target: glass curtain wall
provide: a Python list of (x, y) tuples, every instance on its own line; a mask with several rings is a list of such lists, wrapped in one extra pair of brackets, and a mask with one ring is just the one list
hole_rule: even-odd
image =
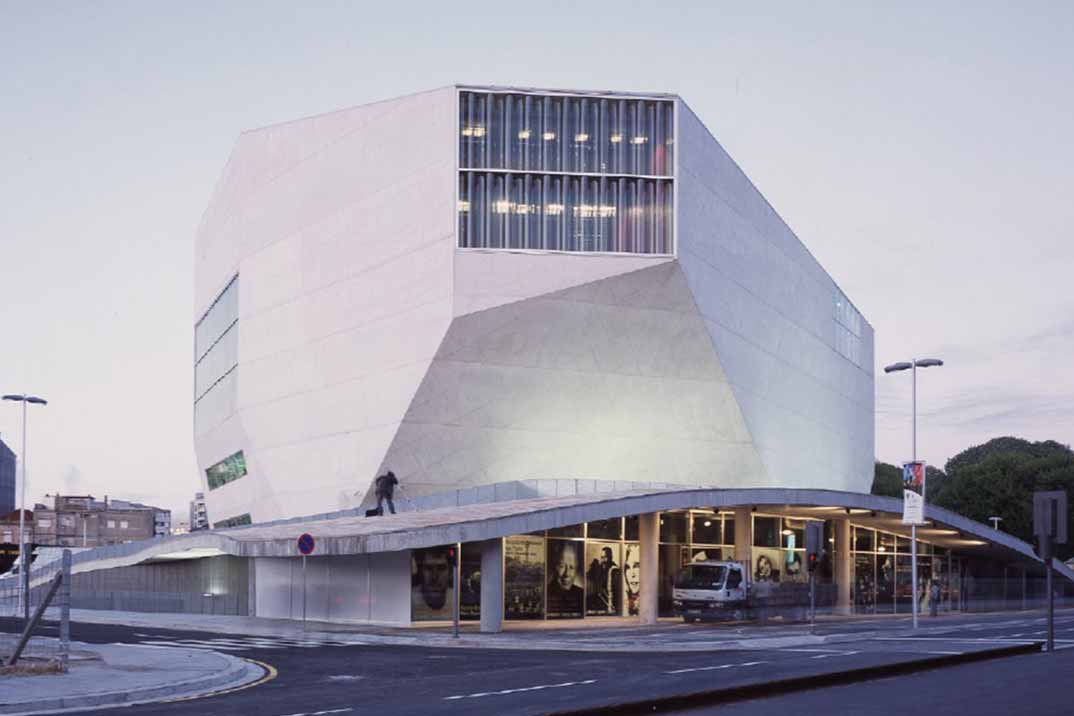
[[(638, 616), (640, 609), (641, 563), (637, 516), (586, 523), (504, 539), (504, 618), (509, 619), (562, 619), (608, 616)], [(671, 614), (671, 587), (674, 574), (689, 561), (733, 557), (734, 520), (732, 514), (719, 514), (712, 511), (680, 511), (661, 514), (659, 610), (662, 615)], [(450, 577), (444, 573), (446, 547), (415, 551), (412, 558), (412, 618), (416, 621), (450, 619)], [(480, 554), (478, 545), (462, 545), (460, 602), (463, 606), (462, 619), (479, 619)]]
[(650, 254), (670, 254), (673, 250), (673, 103), (669, 101), (464, 92), (460, 93), (459, 198), (459, 246), (464, 248)]
[[(854, 526), (852, 539), (854, 572), (852, 600), (855, 610), (861, 613), (910, 613), (912, 606), (912, 557), (910, 539), (865, 527)], [(918, 589), (919, 613), (927, 613), (929, 606), (930, 588), (933, 579), (939, 580), (941, 588), (941, 608), (951, 608), (952, 603), (950, 570), (953, 557), (948, 550), (918, 541)]]

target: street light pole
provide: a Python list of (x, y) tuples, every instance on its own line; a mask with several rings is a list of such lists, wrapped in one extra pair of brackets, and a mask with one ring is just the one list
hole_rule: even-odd
[(27, 448), (27, 403), (47, 405), (47, 401), (36, 396), (12, 394), (3, 395), (3, 400), (22, 402), (22, 452), (20, 456), (22, 477), (20, 492), (19, 521), (19, 547), (20, 583), (23, 587), (20, 591), (20, 600), (23, 607), (24, 619), (29, 622), (29, 584), (28, 580), (29, 568), (26, 550), (25, 527), (25, 504), (26, 482)]
[[(916, 372), (919, 367), (923, 368), (943, 365), (943, 360), (930, 358), (920, 359), (915, 358), (908, 362), (895, 363), (884, 368), (885, 373), (890, 373), (910, 369), (912, 373), (912, 462), (917, 463), (916, 396)], [(915, 521), (911, 526), (911, 558), (912, 580), (912, 618), (914, 630), (918, 629), (918, 619), (919, 605), (918, 601), (917, 532), (917, 525)], [(926, 497), (927, 476), (923, 471), (922, 478), (922, 512), (923, 514)]]

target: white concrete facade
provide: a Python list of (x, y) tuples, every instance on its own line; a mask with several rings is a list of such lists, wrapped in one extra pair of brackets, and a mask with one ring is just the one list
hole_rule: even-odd
[(201, 399), (194, 430), (200, 472), (240, 450), (245, 455), (246, 476), (205, 492), (213, 521), (247, 514), (255, 522), (368, 505), (373, 476), (390, 466), (412, 497), (520, 480), (650, 481), (717, 487), (808, 487), (868, 491), (873, 463), (872, 329), (863, 321), (860, 360), (849, 360), (837, 351), (834, 306), (840, 290), (681, 100), (676, 99), (675, 252), (671, 256), (457, 248), (458, 87), (447, 88), (243, 133), (197, 233), (195, 319), (199, 319), (236, 274), (239, 278), (237, 367)]

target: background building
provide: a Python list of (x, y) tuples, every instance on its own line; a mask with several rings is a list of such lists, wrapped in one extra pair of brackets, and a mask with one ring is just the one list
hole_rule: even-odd
[(0, 515), (4, 515), (16, 509), (15, 499), (16, 495), (16, 458), (14, 453), (0, 438)]
[(203, 492), (196, 492), (194, 499), (190, 502), (189, 509), (189, 518), (187, 524), (188, 531), (195, 531), (209, 528), (205, 498)]
[(92, 547), (138, 541), (168, 534), (159, 530), (158, 525), (166, 525), (170, 528), (170, 512), (156, 507), (122, 500), (96, 500), (91, 496), (65, 496), (55, 495), (52, 508), (42, 504), (35, 505), (33, 516), (35, 542), (40, 545), (51, 546)]
[(729, 487), (818, 487), (867, 492), (874, 458), (872, 328), (682, 100), (675, 96), (451, 87), (243, 133), (198, 230), (196, 254), (196, 336), (195, 445), (209, 509), (226, 525), (335, 510), (369, 503), (372, 478), (390, 466), (411, 498), (519, 481), (587, 480), (609, 488), (630, 482)]

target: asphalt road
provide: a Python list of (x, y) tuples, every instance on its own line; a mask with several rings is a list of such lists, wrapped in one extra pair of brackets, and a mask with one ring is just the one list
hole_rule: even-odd
[[(124, 716), (230, 714), (277, 716), (341, 714), (540, 714), (594, 708), (612, 703), (674, 695), (958, 653), (1040, 639), (1044, 624), (1040, 616), (1011, 614), (986, 617), (956, 617), (923, 623), (919, 635), (907, 636), (898, 633), (908, 625), (898, 620), (829, 623), (817, 629), (847, 640), (818, 646), (708, 652), (566, 652), (355, 645), (329, 639), (307, 641), (84, 623), (72, 623), (72, 639), (90, 643), (134, 643), (214, 649), (265, 662), (277, 669), (278, 677), (254, 688), (191, 700), (124, 708)], [(799, 699), (832, 693), (802, 713), (832, 713), (832, 697), (860, 705), (868, 692), (873, 696), (867, 712), (892, 705), (886, 694), (901, 692), (901, 682), (880, 680), (858, 685), (737, 704), (755, 709), (752, 713), (779, 713), (776, 703), (801, 709)], [(656, 632), (670, 641), (713, 641), (740, 629), (726, 625), (662, 625)], [(956, 668), (972, 675), (978, 668), (1004, 674), (1002, 665), (1024, 656), (931, 672), (942, 686), (945, 674)], [(1059, 646), (1074, 647), (1074, 613), (1058, 619)], [(635, 631), (652, 636), (653, 630), (620, 629), (608, 633), (609, 641), (627, 638)], [(749, 629), (751, 635), (787, 635), (787, 628), (769, 631)], [(1069, 664), (1074, 651), (1063, 651), (1060, 656)], [(11, 620), (1, 620), (0, 628), (11, 631)], [(1015, 709), (1004, 713), (1032, 713)]]
[(1063, 650), (1055, 653), (1018, 656), (836, 687), (814, 690), (719, 706), (682, 711), (665, 711), (663, 716), (769, 716), (788, 713), (834, 716), (902, 716), (906, 714), (945, 716), (952, 714), (979, 716), (1068, 716), (1074, 712), (1074, 697), (1070, 689), (1070, 677), (1074, 670), (1074, 650)]

